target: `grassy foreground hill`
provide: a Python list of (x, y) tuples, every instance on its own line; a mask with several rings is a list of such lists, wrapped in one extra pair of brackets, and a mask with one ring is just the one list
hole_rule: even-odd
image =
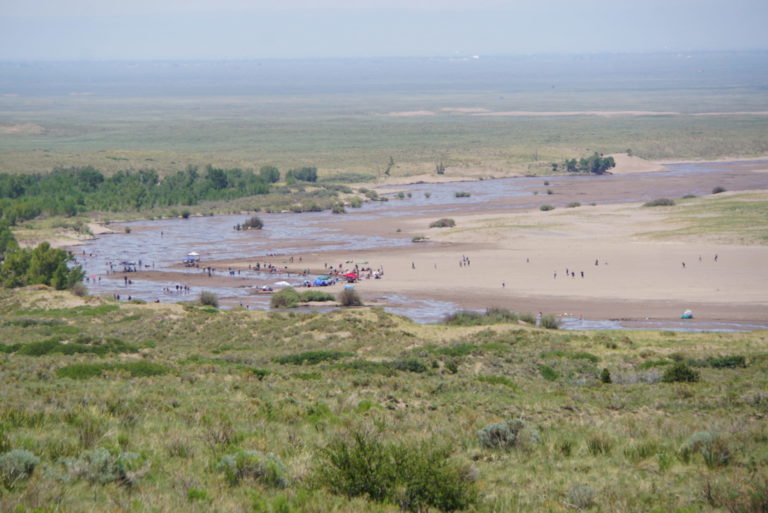
[[(377, 309), (342, 310), (324, 314), (273, 313), (163, 304), (123, 304), (43, 289), (0, 291), (0, 511), (133, 512), (360, 512), (456, 510), (493, 511), (760, 512), (768, 506), (768, 337), (767, 333), (559, 332), (514, 323), (470, 327), (419, 325)], [(699, 377), (695, 382), (664, 382), (670, 377)], [(685, 368), (690, 374), (669, 372), (674, 368)]]

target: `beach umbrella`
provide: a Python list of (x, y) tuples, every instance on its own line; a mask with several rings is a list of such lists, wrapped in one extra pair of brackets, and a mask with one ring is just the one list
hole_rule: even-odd
[(199, 253), (194, 251), (193, 251), (189, 253), (188, 252), (188, 256), (192, 257), (199, 256)]
[(330, 276), (326, 275), (320, 275), (322, 276), (318, 276), (317, 279), (318, 280), (326, 281), (331, 279)]
[(353, 279), (354, 280), (359, 279), (359, 276), (355, 273), (351, 272), (349, 273), (343, 274), (342, 276), (349, 279)]

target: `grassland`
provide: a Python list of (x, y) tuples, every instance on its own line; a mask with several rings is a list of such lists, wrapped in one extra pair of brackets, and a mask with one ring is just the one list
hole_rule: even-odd
[[(443, 162), (453, 174), (480, 169), (491, 175), (544, 172), (551, 162), (598, 152), (615, 153), (631, 149), (637, 155), (652, 159), (712, 159), (722, 157), (765, 155), (768, 151), (768, 107), (764, 92), (764, 54), (700, 55), (688, 60), (671, 56), (607, 56), (579, 59), (501, 59), (462, 64), (449, 61), (358, 61), (276, 63), (205, 64), (192, 76), (177, 68), (178, 75), (147, 65), (143, 77), (131, 66), (83, 64), (41, 66), (39, 74), (13, 66), (2, 68), (7, 77), (0, 85), (0, 111), (0, 172), (45, 172), (57, 166), (92, 165), (108, 173), (127, 168), (152, 168), (163, 174), (184, 169), (187, 165), (252, 168), (268, 164), (285, 169), (317, 165), (321, 177), (342, 173), (382, 176), (391, 156), (396, 164), (391, 175), (402, 176), (434, 171), (436, 163)], [(565, 115), (572, 111), (640, 112), (644, 115)], [(495, 116), (510, 111), (530, 112), (524, 116)]]
[(726, 194), (711, 197), (705, 202), (695, 199), (678, 200), (679, 204), (670, 214), (670, 222), (675, 225), (684, 225), (680, 228), (642, 234), (659, 239), (672, 239), (683, 240), (695, 238), (726, 244), (768, 244), (768, 196), (762, 190), (753, 192)]
[[(557, 332), (514, 323), (471, 327), (419, 325), (376, 309), (358, 309), (322, 314), (283, 314), (174, 305), (121, 304), (38, 289), (24, 289), (0, 294), (0, 322), (1, 452), (23, 449), (40, 459), (31, 477), (7, 483), (0, 496), (0, 511), (241, 511), (378, 512), (399, 510), (399, 506), (335, 493), (318, 479), (326, 447), (364, 431), (391, 443), (449, 445), (452, 462), (466, 470), (466, 485), (478, 493), (473, 511), (764, 511), (768, 495), (765, 469), (768, 458), (767, 396), (768, 338), (765, 333)], [(228, 474), (226, 458), (247, 450), (273, 455), (284, 467), (279, 481)], [(477, 432), (491, 423), (517, 418), (537, 434), (507, 449), (483, 447)], [(676, 361), (687, 362), (702, 375), (698, 383), (662, 383), (659, 377)], [(600, 382), (603, 368), (610, 372), (612, 384)]]

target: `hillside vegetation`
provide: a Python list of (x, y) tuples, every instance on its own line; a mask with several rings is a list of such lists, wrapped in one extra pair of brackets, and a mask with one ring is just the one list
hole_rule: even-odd
[(768, 393), (768, 338), (765, 333), (571, 332), (541, 330), (516, 322), (477, 326), (419, 325), (375, 308), (317, 314), (272, 313), (193, 306), (117, 303), (38, 287), (0, 291), (0, 511), (260, 512), (509, 511), (764, 511), (768, 502)]

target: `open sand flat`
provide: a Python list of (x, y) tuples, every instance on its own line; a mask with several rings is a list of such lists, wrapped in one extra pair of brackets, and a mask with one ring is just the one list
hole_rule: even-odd
[[(377, 222), (376, 231), (402, 230), (405, 235), (429, 234), (430, 242), (392, 249), (335, 253), (304, 254), (302, 265), (321, 273), (326, 263), (352, 270), (355, 262), (366, 261), (373, 269), (384, 268), (385, 275), (383, 280), (364, 280), (357, 287), (369, 304), (387, 304), (394, 295), (451, 302), (462, 308), (501, 307), (519, 311), (542, 311), (570, 317), (673, 320), (678, 318), (684, 309), (692, 308), (699, 320), (742, 322), (751, 321), (768, 321), (768, 247), (757, 245), (726, 245), (709, 243), (704, 239), (679, 241), (657, 240), (643, 234), (680, 228), (680, 224), (670, 220), (670, 209), (646, 208), (636, 203), (540, 211), (453, 216), (456, 228), (424, 230), (427, 219), (415, 217), (407, 221), (384, 219)], [(350, 231), (371, 229), (363, 224), (350, 222), (344, 228)]]

